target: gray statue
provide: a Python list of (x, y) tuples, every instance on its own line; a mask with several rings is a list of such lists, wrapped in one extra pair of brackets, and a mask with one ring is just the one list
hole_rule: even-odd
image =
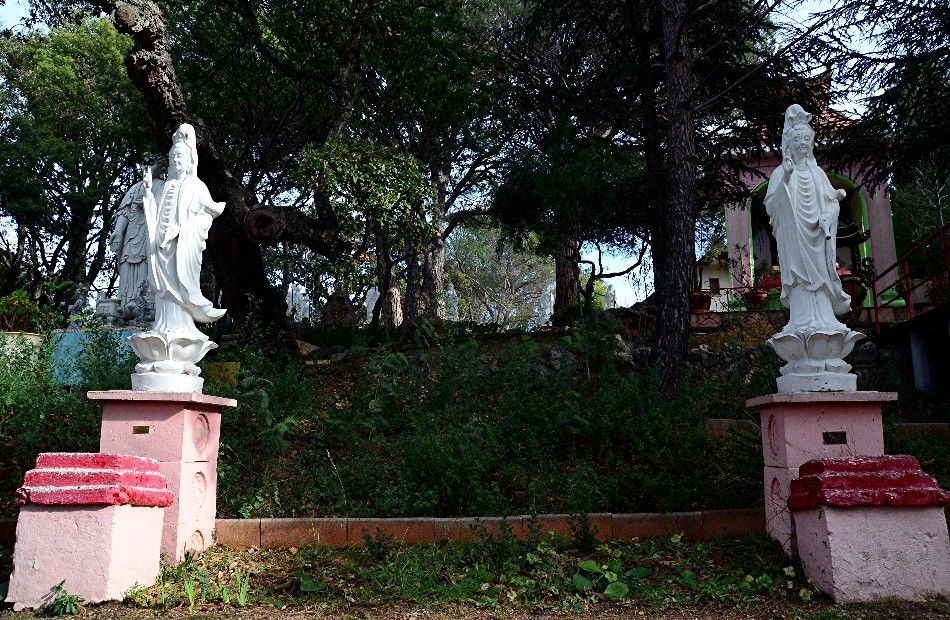
[[(143, 283), (147, 286), (148, 274), (148, 231), (143, 202), (145, 192), (144, 181), (140, 181), (127, 191), (121, 202), (114, 230), (110, 236), (110, 247), (116, 255), (116, 262), (119, 279), (117, 297), (122, 305), (123, 313), (127, 314), (134, 309), (138, 310), (137, 306)], [(157, 165), (152, 167), (152, 174), (158, 177), (159, 169)]]

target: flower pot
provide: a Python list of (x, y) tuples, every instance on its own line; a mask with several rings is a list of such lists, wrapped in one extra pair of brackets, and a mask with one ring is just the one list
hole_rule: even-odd
[(690, 312), (708, 312), (711, 304), (711, 296), (708, 292), (702, 291), (694, 291), (690, 293)]
[(742, 293), (742, 296), (747, 305), (751, 309), (760, 309), (768, 302), (768, 291), (763, 289), (753, 289)]

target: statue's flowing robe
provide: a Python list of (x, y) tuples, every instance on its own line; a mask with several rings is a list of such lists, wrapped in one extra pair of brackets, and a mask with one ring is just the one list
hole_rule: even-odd
[(155, 292), (156, 303), (161, 299), (171, 301), (188, 313), (195, 321), (207, 323), (216, 320), (224, 311), (215, 310), (211, 301), (204, 297), (200, 288), (201, 261), (212, 219), (222, 212), (225, 203), (213, 201), (206, 185), (194, 175), (188, 175), (181, 179), (170, 178), (153, 186), (155, 200), (150, 204), (154, 211), (149, 224), (155, 228), (151, 241), (154, 249), (150, 272)]
[[(850, 297), (843, 291), (836, 269), (836, 224), (840, 208), (837, 199), (837, 191), (832, 186), (827, 176), (813, 159), (803, 166), (795, 168), (787, 184), (784, 180), (784, 171), (781, 165), (772, 173), (765, 200), (766, 209), (776, 238), (782, 277), (781, 301), (788, 308), (791, 288), (797, 284), (810, 290), (827, 296), (835, 314), (842, 315), (850, 311)], [(821, 224), (822, 213), (831, 215), (831, 239), (827, 239)]]

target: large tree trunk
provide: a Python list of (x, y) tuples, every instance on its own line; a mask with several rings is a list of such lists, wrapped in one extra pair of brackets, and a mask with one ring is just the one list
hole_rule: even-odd
[(579, 263), (580, 255), (580, 242), (574, 237), (568, 235), (559, 240), (555, 254), (555, 298), (552, 323), (563, 326), (571, 323), (575, 314), (579, 312), (581, 300)]
[(435, 194), (432, 212), (433, 224), (435, 231), (434, 236), (423, 258), (422, 273), (422, 293), (424, 307), (423, 311), (426, 316), (442, 319), (446, 317), (444, 294), (445, 246), (443, 235), (445, 230), (445, 211), (448, 176), (448, 165), (434, 165), (431, 170), (431, 180)]
[(322, 216), (314, 218), (292, 209), (276, 209), (260, 205), (256, 195), (243, 186), (239, 175), (234, 175), (223, 160), (203, 120), (188, 112), (184, 95), (173, 66), (169, 47), (167, 22), (154, 0), (98, 0), (95, 6), (111, 14), (117, 30), (132, 37), (133, 45), (126, 59), (126, 66), (131, 80), (143, 94), (152, 135), (160, 146), (168, 148), (173, 133), (182, 122), (195, 125), (198, 140), (199, 176), (207, 185), (213, 198), (226, 201), (226, 209), (214, 222), (208, 240), (208, 247), (217, 281), (221, 289), (221, 300), (232, 318), (245, 319), (253, 307), (259, 319), (290, 336), (283, 293), (273, 288), (267, 279), (259, 244), (273, 244), (281, 241), (302, 244), (322, 255), (333, 256), (341, 251), (329, 209), (318, 209)]
[(663, 221), (663, 254), (661, 268), (663, 278), (657, 351), (657, 358), (660, 368), (662, 390), (671, 391), (675, 389), (681, 375), (687, 351), (691, 275), (695, 259), (695, 199), (696, 169), (694, 121), (691, 99), (696, 85), (693, 63), (693, 53), (690, 45), (685, 0), (664, 0), (662, 4), (667, 103), (669, 125), (667, 130), (666, 191), (666, 204)]

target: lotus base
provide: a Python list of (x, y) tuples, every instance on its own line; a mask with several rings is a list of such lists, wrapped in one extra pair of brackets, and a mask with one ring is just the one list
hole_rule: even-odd
[(782, 393), (801, 392), (827, 392), (856, 391), (857, 387), (856, 380), (856, 375), (849, 373), (837, 373), (821, 372), (816, 374), (800, 374), (794, 373), (781, 376), (776, 379), (778, 392)]
[(187, 392), (202, 393), (204, 379), (198, 376), (182, 374), (165, 374), (157, 372), (146, 372), (142, 373), (133, 373), (130, 378), (133, 391), (158, 392)]

